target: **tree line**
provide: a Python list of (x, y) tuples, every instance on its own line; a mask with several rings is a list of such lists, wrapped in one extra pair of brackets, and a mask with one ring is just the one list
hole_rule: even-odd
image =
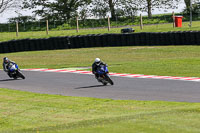
[[(153, 17), (152, 16), (152, 11), (156, 9), (175, 9), (179, 6), (180, 0), (0, 0), (0, 13), (1, 13), (10, 8), (15, 8), (17, 7), (22, 9), (23, 10), (33, 10), (34, 15), (40, 16), (42, 19), (55, 20), (62, 20), (67, 21), (71, 19), (75, 19), (78, 15), (80, 19), (84, 20), (84, 19), (93, 17), (94, 18), (104, 18), (110, 15), (111, 19), (114, 20), (118, 17), (122, 16), (129, 17), (135, 16), (139, 11), (142, 12), (147, 12), (149, 18)], [(199, 12), (199, 0), (193, 0), (193, 8), (197, 12)], [(190, 8), (190, 0), (184, 0), (186, 7), (185, 12), (188, 12)]]
[(152, 16), (152, 11), (156, 9), (173, 9), (178, 7), (178, 2), (179, 4), (180, 0), (24, 0), (23, 3), (23, 9), (35, 9), (34, 13), (37, 15), (41, 16), (42, 18), (55, 19), (61, 19), (68, 20), (74, 17), (78, 16), (82, 19), (89, 17), (104, 18), (109, 14), (111, 14), (111, 19), (115, 20), (117, 16), (134, 16), (139, 11), (146, 12), (148, 13), (148, 17), (151, 18)]

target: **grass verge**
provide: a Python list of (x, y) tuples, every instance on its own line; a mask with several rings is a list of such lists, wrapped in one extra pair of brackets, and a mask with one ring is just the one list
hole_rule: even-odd
[[(0, 42), (5, 41), (16, 39), (33, 38), (46, 38), (58, 36), (67, 36), (78, 35), (95, 34), (114, 33), (120, 33), (122, 28), (111, 28), (110, 32), (109, 30), (108, 32), (107, 28), (103, 28), (99, 29), (98, 28), (96, 29), (80, 29), (79, 33), (76, 32), (76, 30), (68, 30), (54, 31), (50, 31), (48, 36), (45, 31), (26, 32), (19, 32), (19, 36), (17, 38), (15, 32), (0, 32)], [(188, 26), (189, 22), (184, 22), (181, 28), (173, 28), (172, 24), (168, 24), (150, 25), (145, 25), (143, 30), (140, 29), (140, 26), (128, 26), (126, 27), (131, 27), (136, 30), (136, 32), (159, 32), (178, 31), (183, 31), (196, 30), (200, 30), (200, 21), (194, 21), (192, 24), (192, 28), (191, 28)]]
[[(0, 133), (63, 133), (120, 133), (124, 132), (129, 133), (136, 132), (153, 133), (157, 132), (170, 133), (175, 133), (179, 132), (184, 133), (195, 133), (199, 132), (200, 118), (200, 103), (190, 103), (151, 101), (116, 100), (108, 99), (87, 98), (40, 94), (19, 91), (0, 88)], [(199, 67), (200, 61), (199, 46), (157, 46), (155, 47), (117, 47), (74, 49), (46, 51), (22, 52), (16, 53), (0, 54), (0, 58), (6, 56), (18, 63), (21, 68), (55, 68), (82, 67), (91, 66), (94, 58), (99, 57), (108, 63), (110, 71), (114, 72), (129, 73), (137, 73), (161, 75), (188, 76), (200, 76)]]
[(199, 132), (200, 118), (200, 103), (186, 103), (172, 102), (150, 101), (115, 100), (107, 99), (72, 97), (60, 96), (54, 95), (38, 94), (13, 90), (4, 89), (0, 88), (0, 133), (27, 133), (31, 132), (44, 133), (65, 133), (63, 132), (72, 133), (118, 133), (125, 132), (130, 133), (135, 132), (156, 133), (154, 132), (175, 133), (179, 132), (184, 133), (194, 133)]
[(154, 46), (136, 47), (132, 46), (130, 47), (115, 47), (93, 48), (73, 49), (59, 50), (43, 51), (25, 52), (2, 54), (0, 54), (1, 60), (5, 55), (12, 60), (16, 61), (21, 68), (60, 68), (83, 67), (90, 67), (96, 57), (100, 58), (108, 64), (110, 72), (126, 73), (139, 74), (158, 75), (167, 76), (181, 76), (200, 77), (200, 47), (198, 46)]

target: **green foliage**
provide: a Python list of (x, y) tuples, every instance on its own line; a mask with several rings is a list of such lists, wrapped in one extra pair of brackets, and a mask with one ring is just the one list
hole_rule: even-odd
[[(61, 20), (69, 20), (72, 18), (76, 17), (78, 12), (78, 8), (83, 7), (81, 6), (90, 4), (90, 0), (57, 0), (53, 1), (45, 0), (34, 0), (30, 1), (28, 0), (24, 0), (23, 3), (23, 8), (26, 9), (35, 9), (34, 12), (37, 16), (38, 15), (42, 17), (42, 19), (56, 20), (60, 19)], [(38, 8), (38, 7), (42, 7), (43, 8)]]
[[(200, 11), (200, 3), (194, 3), (196, 4), (192, 4), (192, 14), (195, 15), (193, 14), (198, 15), (199, 15)], [(184, 14), (190, 14), (190, 6), (186, 7), (185, 8), (183, 11)]]
[(127, 17), (135, 16), (139, 8), (138, 8), (141, 3), (137, 1), (129, 0), (92, 0), (92, 4), (91, 9), (90, 11), (92, 15), (98, 18), (103, 18), (107, 17), (107, 14), (110, 13), (111, 15), (111, 20), (115, 20), (118, 17), (128, 16)]
[(57, 27), (56, 30), (66, 30), (73, 29), (73, 27), (72, 27), (68, 24), (64, 24), (62, 25)]
[(34, 22), (36, 19), (32, 16), (17, 16), (19, 17), (9, 18), (9, 23), (16, 23), (14, 22), (23, 23)]
[(12, 9), (12, 8), (15, 9), (19, 7), (20, 7), (21, 0), (0, 0), (0, 14), (7, 10)]
[(152, 10), (158, 9), (158, 10), (162, 9), (160, 10), (167, 9), (165, 10), (171, 9), (175, 9), (177, 8), (180, 1), (181, 0), (139, 0), (140, 4), (141, 2), (140, 11), (146, 11), (148, 14), (148, 18), (152, 18)]
[(167, 23), (167, 21), (166, 20), (154, 19), (144, 19), (143, 22), (143, 24), (155, 24), (155, 23), (159, 24), (163, 23)]

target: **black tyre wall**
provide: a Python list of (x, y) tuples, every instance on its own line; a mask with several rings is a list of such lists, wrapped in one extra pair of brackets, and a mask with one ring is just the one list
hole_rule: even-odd
[(54, 37), (42, 39), (31, 39), (13, 40), (5, 42), (0, 42), (0, 53), (4, 53), (17, 52), (26, 51), (47, 50), (61, 49), (76, 48), (97, 47), (118, 46), (147, 46), (178, 45), (200, 45), (200, 31), (180, 31), (178, 32), (169, 32), (159, 33), (147, 32), (139, 33), (111, 34), (95, 34), (97, 35), (92, 34), (88, 35), (72, 36), (58, 37)]

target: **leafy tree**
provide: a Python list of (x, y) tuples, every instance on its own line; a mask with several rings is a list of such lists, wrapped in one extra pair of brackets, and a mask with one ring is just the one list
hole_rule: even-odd
[[(195, 0), (194, 2), (193, 0), (192, 7), (192, 14), (199, 14), (200, 12), (200, 0)], [(183, 11), (183, 13), (188, 14), (190, 14), (190, 0), (186, 1), (189, 3), (185, 3), (186, 5), (186, 7)]]
[(86, 17), (91, 17), (92, 16), (89, 9), (88, 10), (88, 5), (85, 5), (79, 8), (79, 10), (78, 15), (81, 20), (85, 20), (88, 18)]
[(174, 9), (178, 7), (178, 2), (179, 4), (180, 0), (140, 0), (140, 3), (142, 3), (141, 6), (140, 10), (141, 9), (142, 11), (146, 11), (148, 13), (148, 17), (151, 18), (152, 16), (152, 10), (159, 9)]
[(106, 17), (106, 16), (109, 11), (109, 7), (107, 1), (103, 0), (93, 0), (92, 3), (93, 6), (92, 7), (91, 11), (93, 15), (93, 16), (102, 18)]
[(90, 0), (53, 0), (55, 1), (49, 0), (25, 0), (23, 4), (24, 4), (23, 7), (25, 9), (35, 9), (34, 13), (37, 15), (41, 16), (42, 18), (55, 19), (59, 19), (68, 20), (74, 17), (78, 14), (78, 10), (80, 6), (81, 7), (90, 3)]
[(15, 23), (16, 21), (20, 23), (23, 23), (32, 22), (36, 20), (34, 17), (30, 16), (17, 16), (19, 17), (9, 18), (9, 23)]
[(133, 16), (131, 15), (135, 14), (135, 13), (137, 9), (138, 3), (136, 0), (92, 0), (92, 6), (93, 4), (92, 11), (94, 15), (94, 16), (101, 17), (105, 17), (109, 13), (111, 14), (111, 18), (114, 20), (115, 20), (117, 16), (125, 16), (123, 15), (130, 16), (128, 15)]
[[(192, 13), (195, 14), (199, 14), (200, 12), (200, 0), (192, 0)], [(186, 7), (183, 12), (184, 13), (189, 14), (190, 12), (190, 0), (184, 0)]]
[(19, 6), (20, 0), (0, 0), (0, 13), (2, 13), (7, 9), (11, 8), (15, 8), (15, 7)]
[(184, 0), (186, 6), (186, 10), (190, 10), (190, 0)]
[(115, 5), (117, 1), (118, 0), (108, 0), (108, 3), (111, 14), (112, 18), (115, 19), (116, 18)]
[(120, 4), (119, 2), (119, 8), (120, 6), (123, 11), (125, 17), (126, 16), (132, 16), (130, 17), (136, 16), (136, 14), (139, 9), (138, 7), (140, 6), (140, 2), (139, 2), (136, 0), (121, 0)]

